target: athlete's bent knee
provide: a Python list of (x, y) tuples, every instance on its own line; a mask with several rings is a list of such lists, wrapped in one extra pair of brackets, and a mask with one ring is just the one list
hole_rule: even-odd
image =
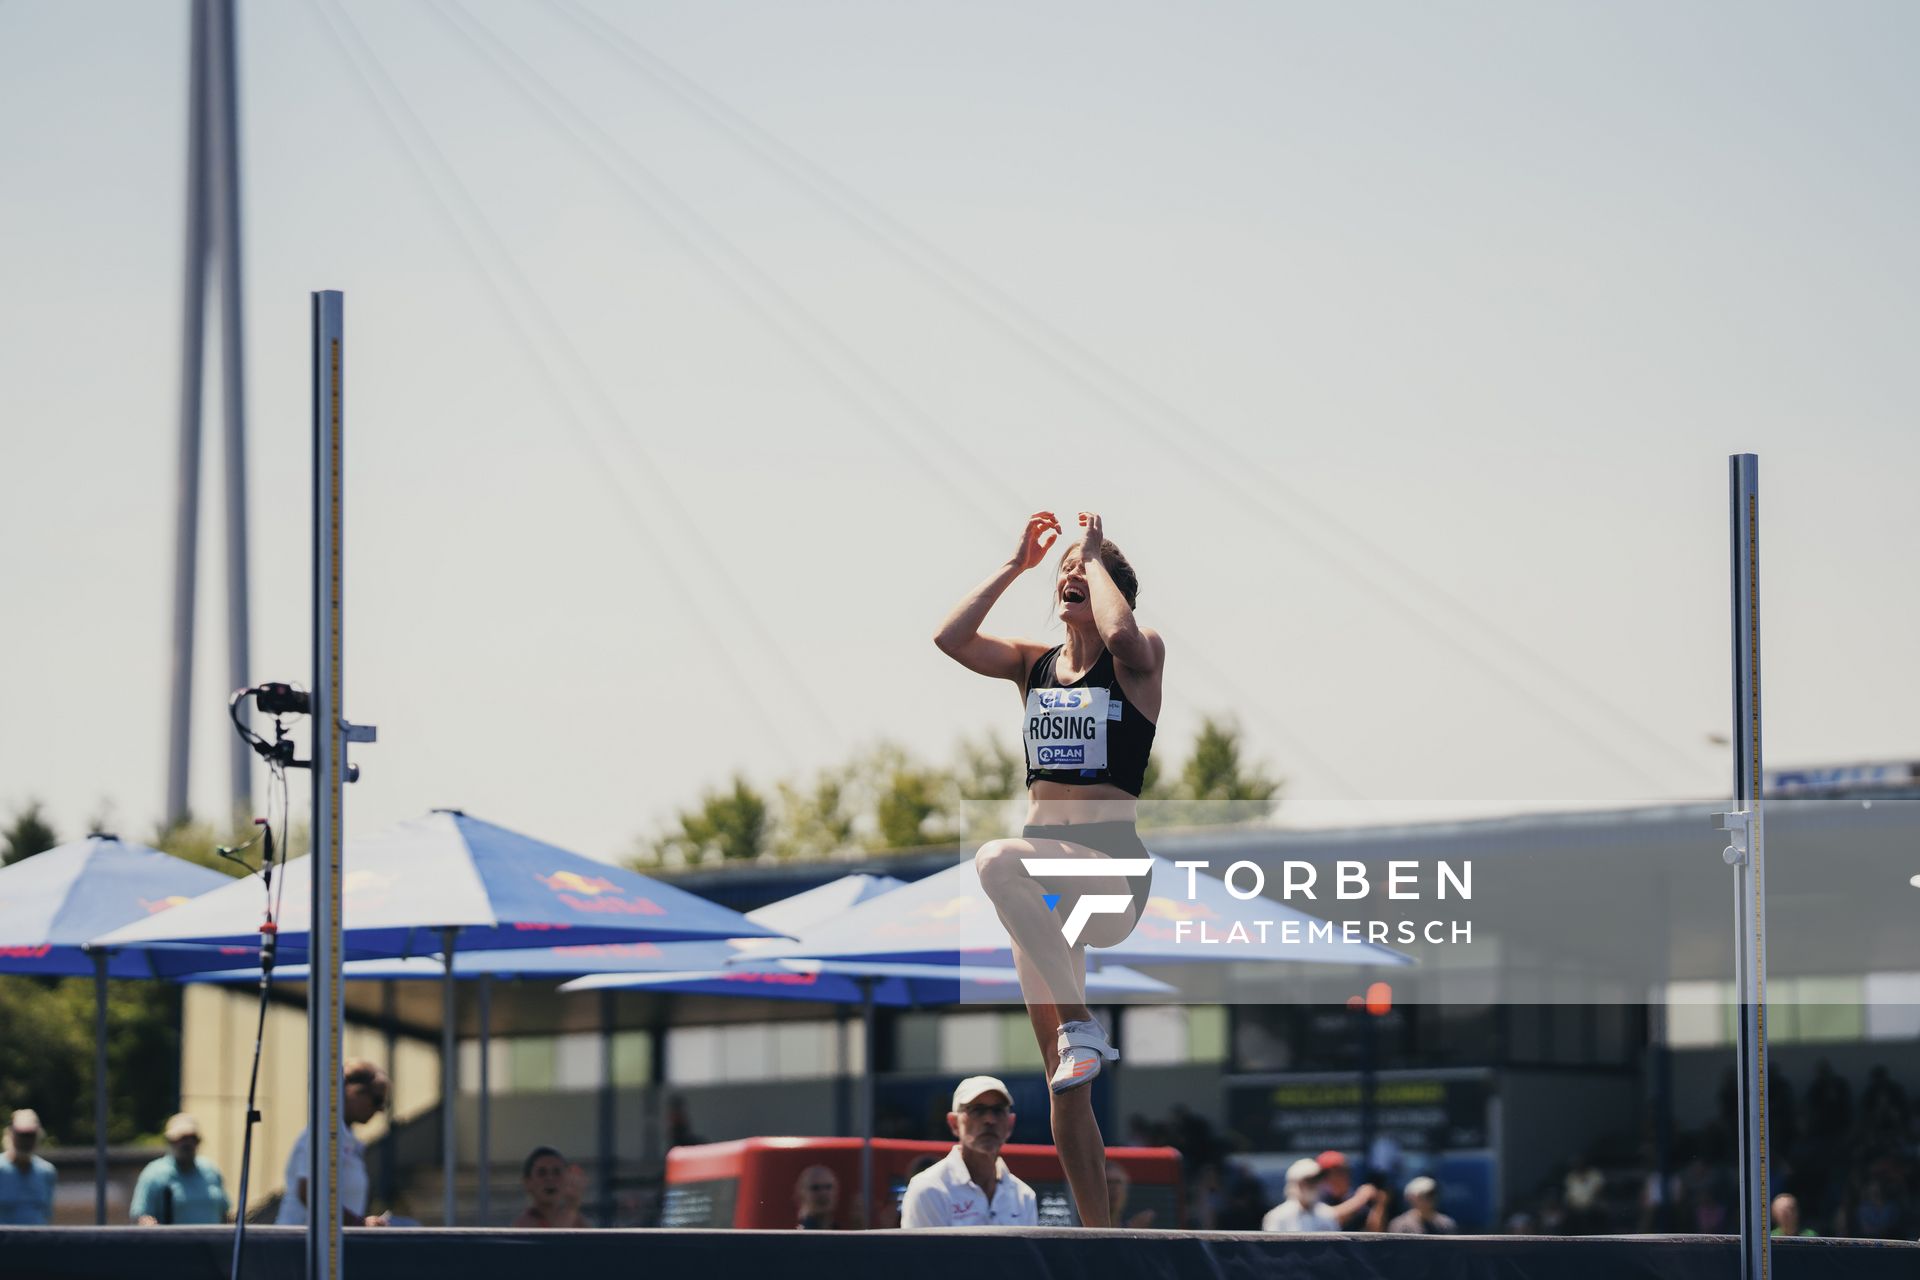
[(985, 843), (975, 855), (975, 867), (983, 886), (990, 892), (1027, 876), (1021, 860), (1027, 848), (1020, 842), (1005, 840), (996, 840)]

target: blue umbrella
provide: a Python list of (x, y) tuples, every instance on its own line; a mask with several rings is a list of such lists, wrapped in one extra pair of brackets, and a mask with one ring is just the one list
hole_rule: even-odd
[[(487, 1085), (490, 991), (488, 978), (570, 978), (613, 970), (630, 973), (695, 969), (723, 970), (731, 958), (754, 946), (767, 945), (769, 930), (793, 932), (838, 914), (867, 899), (899, 887), (903, 882), (891, 877), (860, 874), (846, 876), (751, 912), (745, 917), (764, 936), (679, 942), (616, 942), (458, 952), (447, 965), (445, 957), (406, 956), (348, 961), (341, 966), (343, 980), (478, 979), (480, 1040), (480, 1209), (484, 1226), (489, 1208), (489, 1092)], [(190, 976), (189, 981), (229, 984), (258, 982), (258, 969), (209, 971)], [(276, 966), (275, 977), (302, 982), (309, 976), (306, 965)], [(849, 1001), (861, 999), (857, 982), (842, 978)]]
[[(643, 875), (566, 850), (452, 810), (438, 810), (344, 845), (342, 860), (342, 940), (347, 959), (448, 955), (452, 949), (481, 950), (609, 943), (780, 936), (722, 906)], [(258, 954), (205, 954), (255, 944), (262, 899), (257, 886), (239, 883), (198, 900), (174, 916), (121, 929), (97, 940), (105, 945), (200, 953), (191, 962), (195, 969), (251, 967)], [(290, 861), (276, 878), (284, 892), (278, 920), (281, 955), (293, 958), (305, 953), (309, 919), (310, 878), (304, 858)]]
[[(747, 913), (742, 917), (758, 929), (758, 936), (686, 941), (592, 943), (499, 950), (460, 950), (452, 959), (454, 978), (578, 978), (584, 975), (647, 974), (725, 969), (729, 962), (760, 947), (777, 944), (868, 899), (896, 889), (906, 883), (892, 877), (858, 874), (846, 876)], [(344, 980), (378, 981), (441, 978), (445, 973), (444, 960), (437, 955), (351, 960), (341, 966)], [(199, 971), (189, 981), (241, 984), (259, 981), (259, 970)], [(275, 976), (283, 981), (305, 981), (306, 965), (276, 965)]]
[[(1011, 967), (891, 961), (744, 960), (720, 969), (652, 972), (606, 972), (581, 977), (560, 986), (563, 992), (617, 989), (855, 1004), (871, 1000), (875, 1006), (907, 1008), (978, 1002), (1022, 1003), (1017, 972)], [(1164, 995), (1175, 988), (1128, 967), (1115, 965), (1087, 973), (1087, 990), (1090, 995)]]
[[(575, 977), (561, 991), (637, 988), (665, 993), (780, 999), (863, 1006), (869, 1056), (873, 1045), (872, 1010), (876, 1007), (934, 1006), (978, 999), (1019, 1002), (1018, 979), (1012, 968), (932, 963), (799, 961), (751, 962), (754, 953), (781, 940), (738, 938), (724, 941), (612, 944), (459, 953), (451, 966), (455, 977)], [(849, 875), (747, 913), (747, 918), (763, 928), (799, 935), (875, 898), (901, 891), (905, 882), (887, 876)], [(347, 962), (341, 972), (347, 980), (396, 980), (438, 978), (444, 973), (439, 961), (414, 957)], [(1089, 992), (1106, 995), (1163, 994), (1171, 989), (1165, 984), (1117, 965), (1087, 976)], [(207, 972), (193, 980), (224, 983), (257, 980), (257, 972)], [(480, 984), (481, 1068), (486, 1064), (488, 987)], [(486, 1091), (483, 1078), (481, 1105), (482, 1188), (486, 1187)], [(870, 1136), (872, 1066), (865, 1067), (864, 1107)], [(276, 968), (276, 974), (291, 980), (305, 978), (304, 966)]]
[(125, 843), (116, 836), (102, 834), (45, 851), (0, 869), (0, 972), (46, 976), (94, 976), (96, 1003), (96, 1222), (105, 1223), (106, 1104), (106, 982), (109, 977), (151, 977), (154, 973), (143, 953), (89, 947), (91, 940), (115, 928), (165, 912), (231, 882), (231, 877), (142, 845)]
[[(45, 851), (0, 869), (0, 971), (47, 976), (100, 976), (103, 963), (106, 977), (152, 977), (155, 972), (142, 952), (90, 947), (97, 938), (121, 927), (146, 920), (234, 882), (231, 876), (104, 833)], [(257, 892), (254, 926), (258, 925)]]
[[(445, 986), (443, 1024), (445, 1222), (454, 1223), (455, 1107), (455, 951), (552, 947), (558, 941), (582, 945), (782, 936), (740, 914), (672, 886), (452, 810), (437, 810), (344, 845), (340, 883), (343, 959), (438, 956)], [(145, 922), (108, 934), (100, 944), (154, 949), (165, 958), (156, 963), (203, 970), (253, 967), (259, 955), (246, 945), (256, 940), (262, 898), (256, 885), (236, 884), (197, 900), (166, 920)], [(305, 956), (310, 920), (310, 879), (304, 858), (290, 861), (276, 878), (284, 893), (278, 917), (279, 947), (292, 960)]]

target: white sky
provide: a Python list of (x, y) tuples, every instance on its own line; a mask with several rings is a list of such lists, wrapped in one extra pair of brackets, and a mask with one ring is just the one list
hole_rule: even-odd
[[(308, 291), (344, 288), (348, 306), (348, 717), (381, 726), (348, 807), (355, 828), (450, 804), (605, 857), (735, 770), (761, 783), (838, 760), (884, 733), (940, 756), (963, 734), (1014, 734), (1014, 697), (941, 659), (928, 637), (947, 607), (1005, 556), (1029, 510), (1097, 508), (1142, 575), (1141, 614), (1171, 645), (1162, 742), (1177, 757), (1203, 711), (1237, 714), (1257, 754), (1289, 778), (1288, 820), (1325, 823), (1714, 795), (1726, 787), (1727, 655), (1726, 454), (1763, 455), (1767, 748), (1775, 765), (1920, 754), (1913, 634), (1920, 283), (1920, 82), (1910, 73), (1920, 14), (1909, 5), (706, 3), (589, 1), (584, 10), (713, 95), (699, 110), (551, 4), (321, 3), (241, 6), (255, 677), (307, 679)], [(147, 833), (163, 805), (182, 234), (186, 3), (0, 1), (0, 810), (40, 796), (66, 835), (106, 802), (127, 834)], [(201, 811), (224, 807), (226, 738), (217, 430), (210, 431), (193, 798)], [(995, 613), (1000, 631), (1038, 633), (1048, 613), (1039, 574)], [(525, 97), (460, 32), (488, 31), (542, 81)], [(344, 50), (365, 47), (407, 100), (381, 111)]]

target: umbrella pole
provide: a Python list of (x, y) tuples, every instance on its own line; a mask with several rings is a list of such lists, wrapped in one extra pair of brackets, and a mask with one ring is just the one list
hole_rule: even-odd
[(481, 1226), (490, 1226), (490, 1066), (489, 1059), (490, 1029), (490, 976), (483, 974), (478, 979), (479, 1062), (478, 1071), (479, 1110), (477, 1146), (478, 1178), (478, 1214)]
[(456, 1106), (457, 1071), (455, 1018), (457, 1014), (456, 993), (454, 982), (454, 956), (457, 930), (445, 929), (442, 933), (443, 979), (442, 1081), (443, 1103), (443, 1223), (449, 1227), (455, 1226)]
[(873, 1210), (873, 1140), (875, 1125), (875, 1064), (877, 1060), (875, 1041), (875, 1006), (874, 1001), (875, 977), (865, 976), (859, 979), (863, 1000), (862, 1012), (864, 1068), (862, 1082), (862, 1126), (863, 1140), (861, 1156), (861, 1205), (860, 1226), (871, 1225)]
[(614, 1034), (616, 992), (605, 990), (599, 996), (600, 1039), (602, 1076), (597, 1107), (596, 1215), (599, 1227), (612, 1226), (613, 1204), (612, 1184), (616, 1147), (616, 1074)]
[(95, 1201), (96, 1225), (105, 1225), (107, 1188), (107, 1125), (108, 1103), (107, 1080), (107, 973), (109, 953), (103, 950), (92, 952), (96, 1006), (95, 1101)]

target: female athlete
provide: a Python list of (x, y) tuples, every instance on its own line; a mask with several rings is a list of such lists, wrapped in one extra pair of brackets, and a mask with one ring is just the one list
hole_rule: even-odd
[(1144, 871), (1148, 855), (1136, 832), (1137, 806), (1160, 710), (1165, 647), (1160, 636), (1134, 619), (1137, 579), (1124, 554), (1104, 537), (1100, 516), (1079, 512), (1083, 538), (1064, 549), (1054, 583), (1055, 607), (1067, 634), (1059, 646), (984, 635), (979, 629), (994, 604), (1015, 579), (1040, 563), (1062, 532), (1051, 511), (1031, 516), (1015, 555), (956, 606), (935, 635), (938, 648), (971, 671), (1015, 683), (1023, 700), (1029, 810), (1021, 838), (988, 841), (975, 856), (980, 879), (1013, 942), (1013, 958), (1050, 1082), (1053, 1137), (1083, 1225), (1108, 1227), (1104, 1146), (1086, 1086), (1118, 1055), (1090, 1014), (1084, 994), (1086, 946), (1110, 947), (1126, 940), (1144, 907), (1151, 874), (1101, 876), (1030, 874), (1026, 859), (1125, 859)]

